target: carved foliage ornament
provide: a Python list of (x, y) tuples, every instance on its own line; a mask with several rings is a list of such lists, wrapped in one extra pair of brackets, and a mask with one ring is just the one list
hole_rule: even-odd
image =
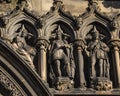
[(23, 96), (23, 95), (13, 82), (0, 70), (0, 82), (8, 91), (9, 89), (11, 93), (9, 93), (13, 96)]

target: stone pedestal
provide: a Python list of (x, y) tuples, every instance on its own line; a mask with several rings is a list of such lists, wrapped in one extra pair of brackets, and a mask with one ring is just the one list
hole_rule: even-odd
[(108, 78), (102, 77), (97, 77), (93, 79), (91, 83), (91, 87), (94, 89), (98, 91), (110, 91), (112, 88), (112, 80), (111, 82)]
[(55, 82), (55, 86), (57, 90), (62, 91), (67, 89), (71, 89), (74, 85), (74, 81), (71, 80), (67, 77), (60, 77), (56, 78)]

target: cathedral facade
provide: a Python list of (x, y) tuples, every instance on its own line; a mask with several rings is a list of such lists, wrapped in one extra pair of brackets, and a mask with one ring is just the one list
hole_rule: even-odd
[(67, 96), (92, 95), (106, 95), (120, 95), (120, 31), (120, 6), (120, 1), (96, 0), (0, 0), (0, 59), (0, 96)]

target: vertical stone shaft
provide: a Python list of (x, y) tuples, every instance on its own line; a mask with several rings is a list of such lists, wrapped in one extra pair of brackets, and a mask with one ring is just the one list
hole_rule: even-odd
[[(39, 74), (43, 81), (47, 81), (47, 71), (46, 58), (46, 46), (44, 44), (40, 44), (39, 48), (38, 57), (38, 74)], [(46, 43), (44, 42), (43, 42), (41, 43)]]
[(116, 73), (115, 84), (116, 82), (115, 86), (119, 88), (120, 88), (120, 60), (119, 51), (118, 47), (114, 47), (114, 51), (113, 55), (114, 61), (113, 60), (114, 68), (114, 72)]
[(80, 48), (79, 46), (77, 50), (78, 54), (78, 58), (79, 72), (79, 77), (80, 87), (84, 87), (85, 82), (84, 71), (84, 64), (82, 52), (81, 46)]

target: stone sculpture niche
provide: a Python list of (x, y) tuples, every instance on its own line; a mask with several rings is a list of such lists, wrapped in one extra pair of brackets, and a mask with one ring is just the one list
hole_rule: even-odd
[(35, 65), (33, 63), (34, 58), (36, 54), (36, 49), (34, 48), (29, 44), (31, 41), (30, 39), (34, 37), (32, 33), (28, 32), (28, 31), (25, 27), (23, 23), (22, 25), (21, 23), (20, 28), (17, 29), (16, 32), (15, 31), (12, 35), (8, 34), (4, 34), (4, 38), (3, 36), (4, 42), (6, 42), (18, 55), (19, 53), (19, 57), (20, 55), (22, 59), (26, 62), (27, 62), (27, 65), (28, 63), (30, 67), (34, 70), (35, 70)]
[(75, 66), (73, 54), (73, 45), (67, 41), (67, 38), (71, 37), (68, 34), (64, 33), (60, 27), (59, 25), (58, 27), (52, 35), (54, 35), (54, 37), (51, 42), (49, 56), (49, 63), (51, 67), (49, 68), (51, 68), (50, 77), (51, 77), (53, 86), (58, 90), (62, 90), (71, 88), (72, 86), (73, 88), (74, 82)]
[(112, 82), (110, 80), (110, 72), (109, 74), (110, 67), (109, 58), (108, 56), (109, 48), (102, 40), (105, 36), (99, 33), (95, 26), (94, 26), (92, 31), (90, 33), (92, 37), (91, 41), (88, 43), (87, 50), (89, 51), (90, 63), (90, 82), (91, 82), (90, 86), (95, 89), (98, 90), (107, 90), (112, 89)]
[[(4, 61), (4, 58), (9, 61), (12, 67), (8, 66), (5, 62), (1, 63), (0, 67), (2, 67), (6, 76), (7, 72), (15, 79), (10, 79), (10, 81), (16, 81), (21, 86), (20, 89), (22, 89), (30, 96), (36, 96), (34, 95), (29, 95), (27, 90), (30, 90), (31, 94), (35, 94), (41, 96), (42, 92), (46, 96), (44, 93), (45, 91), (47, 94), (52, 93), (56, 96), (56, 95), (60, 95), (69, 94), (67, 95), (95, 94), (105, 92), (105, 93), (109, 92), (113, 94), (118, 92), (120, 87), (120, 71), (119, 73), (120, 65), (120, 21), (120, 14), (115, 16), (114, 12), (112, 18), (103, 13), (99, 6), (96, 0), (89, 0), (87, 10), (83, 14), (79, 13), (79, 16), (72, 16), (71, 12), (67, 11), (66, 10), (62, 0), (53, 0), (53, 5), (50, 10), (50, 11), (45, 14), (42, 14), (43, 12), (39, 15), (34, 11), (32, 9), (32, 4), (31, 0), (0, 0), (1, 9), (0, 16), (0, 45), (1, 43), (0, 52), (0, 57), (3, 56), (2, 61)], [(4, 75), (3, 74), (1, 78), (1, 82), (5, 84)], [(17, 72), (21, 75), (13, 74)], [(7, 3), (7, 1), (12, 1), (11, 3)], [(12, 70), (13, 67), (17, 70)], [(21, 79), (22, 75), (25, 78)], [(26, 88), (22, 87), (26, 85)], [(34, 91), (31, 91), (32, 87)], [(10, 70), (9, 72), (6, 67)], [(13, 57), (12, 59), (8, 57)], [(41, 89), (44, 88), (44, 90)]]
[(28, 62), (28, 63), (33, 70), (35, 70), (35, 67), (33, 63), (33, 60), (36, 53), (35, 54), (35, 49), (31, 47), (28, 45), (26, 40), (31, 39), (29, 38), (33, 37), (33, 34), (29, 33), (23, 24), (22, 26), (21, 24), (21, 27), (17, 35), (13, 40), (12, 44), (13, 48), (17, 51), (18, 54), (22, 56), (23, 59), (27, 62)]

